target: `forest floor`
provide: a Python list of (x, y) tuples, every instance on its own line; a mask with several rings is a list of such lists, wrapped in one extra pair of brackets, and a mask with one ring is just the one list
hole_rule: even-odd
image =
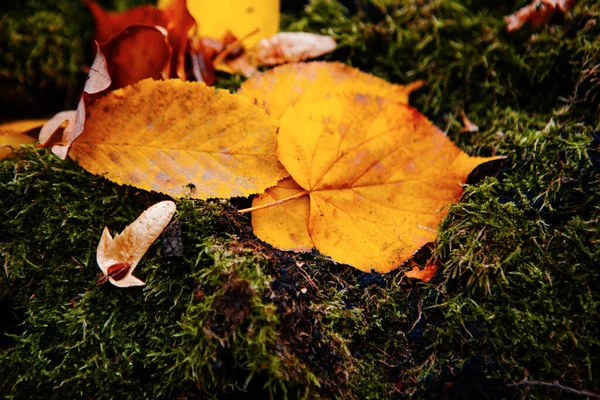
[[(236, 212), (250, 200), (176, 200), (178, 227), (151, 247), (136, 272), (148, 285), (124, 290), (108, 285), (97, 286), (96, 248), (104, 226), (118, 232), (164, 195), (119, 185), (88, 173), (71, 160), (63, 161), (45, 149), (26, 146), (0, 163), (0, 375), (0, 394), (6, 398), (258, 398), (424, 398), (428, 399), (589, 398), (600, 392), (600, 117), (600, 4), (593, 0), (581, 0), (566, 15), (556, 15), (548, 24), (507, 33), (503, 17), (526, 5), (526, 1), (433, 0), (337, 2), (333, 0), (314, 0), (302, 7), (283, 1), (282, 30), (298, 30), (333, 35), (340, 47), (325, 59), (340, 61), (401, 85), (420, 79), (426, 82), (409, 100), (467, 154), (475, 156), (505, 155), (504, 163), (472, 175), (438, 231), (438, 239), (415, 255), (415, 263), (435, 262), (442, 267), (429, 283), (405, 278), (409, 263), (387, 274), (368, 274), (334, 262), (315, 251), (302, 254), (275, 250), (254, 237), (249, 218)], [(29, 1), (7, 9), (0, 20), (0, 71), (2, 119), (46, 117), (76, 104), (84, 77), (80, 67), (90, 62), (89, 42), (94, 23), (84, 7), (67, 0)], [(243, 79), (219, 74), (218, 86), (235, 90)], [(476, 132), (463, 131), (461, 111), (480, 128)], [(125, 8), (132, 1), (105, 1), (106, 7)], [(170, 240), (182, 245), (174, 253)]]

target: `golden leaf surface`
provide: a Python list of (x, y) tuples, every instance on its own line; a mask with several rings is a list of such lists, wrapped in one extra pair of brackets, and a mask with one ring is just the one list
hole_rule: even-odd
[[(307, 222), (310, 216), (309, 199), (306, 195), (297, 199), (269, 208), (259, 210), (252, 212), (252, 226), (255, 234), (261, 239), (282, 250), (309, 251), (314, 247), (308, 228)], [(296, 183), (293, 179), (288, 177), (280, 182), (274, 187), (268, 189), (262, 194), (255, 196), (252, 206), (259, 206), (272, 203), (304, 192), (303, 188)]]
[(145, 190), (153, 190), (177, 197), (188, 196), (199, 198), (245, 196), (263, 191), (288, 175), (277, 159), (276, 150), (277, 121), (267, 116), (265, 112), (245, 99), (222, 90), (216, 90), (201, 83), (176, 80), (162, 81), (144, 80), (132, 86), (114, 91), (89, 106), (84, 133), (73, 142), (69, 155), (90, 173), (102, 175), (119, 184), (129, 184)]
[[(278, 153), (280, 160), (298, 186), (294, 186), (287, 181), (281, 182), (276, 189), (269, 189), (256, 204), (265, 202), (265, 196), (276, 197), (281, 190), (308, 192), (308, 208), (302, 198), (253, 213), (253, 228), (258, 237), (278, 247), (302, 249), (312, 246), (338, 262), (349, 264), (364, 271), (388, 272), (409, 259), (423, 245), (434, 240), (439, 223), (447, 213), (447, 207), (462, 195), (461, 185), (475, 166), (495, 158), (470, 157), (455, 146), (446, 136), (415, 109), (407, 105), (346, 90), (336, 90), (324, 99), (316, 89), (317, 96), (308, 93), (281, 117)], [(293, 207), (293, 211), (277, 211), (278, 207)], [(295, 217), (281, 220), (281, 215), (287, 213)]]
[(352, 90), (359, 93), (377, 96), (401, 103), (408, 103), (408, 97), (410, 93), (423, 85), (423, 81), (417, 81), (407, 85), (392, 84), (382, 79), (337, 62), (311, 62), (288, 64), (271, 69), (244, 82), (239, 89), (238, 93), (252, 100), (260, 107), (264, 109), (273, 117), (278, 119), (300, 99), (304, 93), (310, 90), (314, 98), (323, 98), (334, 89), (345, 90)]
[[(176, 207), (173, 201), (162, 201), (152, 206), (145, 211), (131, 224), (113, 238), (106, 226), (97, 248), (97, 262), (104, 276), (114, 285), (120, 287), (140, 286), (146, 283), (131, 274), (152, 243), (157, 239), (166, 227), (175, 213)], [(110, 274), (115, 266), (124, 266), (123, 275)]]

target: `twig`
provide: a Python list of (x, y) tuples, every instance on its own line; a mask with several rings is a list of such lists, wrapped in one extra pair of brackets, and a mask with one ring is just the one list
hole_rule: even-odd
[(316, 289), (318, 289), (317, 285), (316, 285), (310, 277), (302, 267), (302, 263), (300, 263), (296, 262), (296, 265), (299, 269), (306, 280)]
[(554, 383), (539, 381), (534, 381), (524, 380), (519, 382), (505, 385), (508, 387), (531, 386), (540, 386), (558, 389), (562, 390), (566, 392), (578, 395), (596, 398), (600, 398), (600, 395), (598, 394), (583, 390), (579, 390), (554, 382)]
[(419, 322), (421, 321), (422, 315), (422, 299), (420, 299), (419, 302), (418, 306), (418, 310), (419, 314), (417, 319), (414, 323), (411, 328), (407, 333), (406, 331), (406, 335), (410, 334), (416, 327)]

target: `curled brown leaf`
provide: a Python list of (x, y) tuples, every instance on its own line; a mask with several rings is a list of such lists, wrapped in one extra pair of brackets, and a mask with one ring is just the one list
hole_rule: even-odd
[(166, 227), (175, 213), (176, 207), (173, 201), (162, 201), (152, 206), (145, 211), (131, 224), (113, 238), (106, 226), (97, 248), (97, 262), (104, 276), (98, 281), (101, 283), (106, 280), (110, 281), (113, 285), (120, 287), (140, 286), (146, 284), (132, 274), (140, 260), (153, 242), (157, 239)]
[[(74, 140), (83, 132), (86, 114), (85, 110), (86, 106), (90, 104), (102, 95), (110, 87), (112, 82), (108, 70), (108, 66), (105, 58), (98, 45), (96, 57), (91, 67), (85, 84), (83, 93), (78, 105), (77, 110), (71, 110), (60, 112), (52, 118), (43, 126), (39, 137), (40, 147), (51, 147), (52, 152), (64, 160), (68, 153), (70, 147)], [(67, 122), (60, 140), (55, 136), (63, 122)]]

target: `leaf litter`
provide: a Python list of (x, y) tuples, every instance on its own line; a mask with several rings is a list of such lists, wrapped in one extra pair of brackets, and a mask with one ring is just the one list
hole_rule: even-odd
[[(407, 85), (397, 85), (336, 62), (290, 63), (247, 79), (236, 95), (198, 83), (164, 79), (174, 76), (186, 78), (184, 54), (192, 55), (193, 76), (212, 84), (215, 65), (222, 63), (249, 76), (255, 74), (254, 64), (274, 64), (318, 56), (335, 49), (335, 41), (329, 37), (305, 33), (280, 33), (260, 40), (255, 48), (247, 52), (233, 32), (225, 31), (222, 41), (188, 36), (195, 23), (183, 0), (172, 0), (160, 9), (144, 6), (121, 13), (109, 13), (88, 0), (98, 24), (96, 36), (101, 42), (77, 111), (61, 112), (45, 125), (39, 140), (62, 159), (68, 155), (90, 172), (119, 183), (167, 194), (172, 197), (223, 198), (261, 194), (253, 200), (253, 212), (252, 223), (256, 236), (278, 248), (305, 251), (315, 248), (336, 261), (367, 271), (388, 272), (406, 262), (422, 245), (434, 241), (439, 223), (447, 213), (448, 205), (459, 198), (468, 175), (478, 164), (498, 158), (469, 157), (448, 140), (444, 134), (407, 103), (409, 94), (424, 84), (420, 80)], [(129, 261), (117, 261), (103, 270), (108, 278), (134, 282)], [(55, 137), (66, 121), (61, 140)]]

